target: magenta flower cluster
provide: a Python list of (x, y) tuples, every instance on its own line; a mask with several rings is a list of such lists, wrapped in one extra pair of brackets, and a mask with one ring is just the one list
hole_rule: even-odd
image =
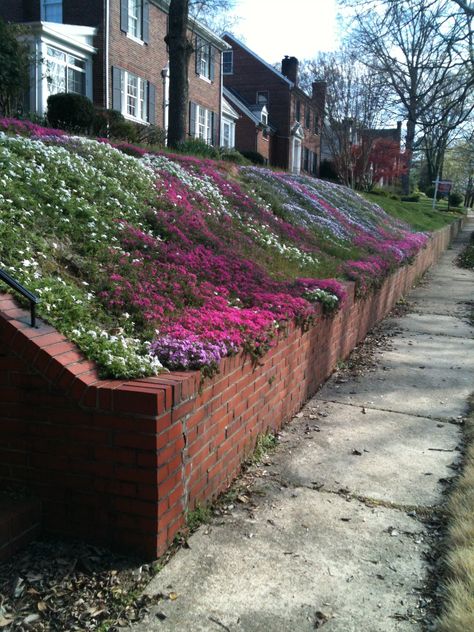
[(62, 136), (66, 136), (66, 132), (62, 130), (50, 128), (46, 128), (26, 120), (21, 120), (4, 117), (0, 117), (0, 130), (39, 139), (58, 138)]
[[(378, 285), (392, 269), (409, 261), (426, 244), (426, 235), (411, 233), (406, 227), (343, 187), (308, 178), (254, 168), (240, 170), (226, 163), (177, 155), (147, 156), (145, 149), (126, 143), (113, 145), (154, 170), (156, 180), (145, 215), (134, 224), (125, 221), (117, 208), (117, 242), (100, 264), (104, 275), (97, 282), (97, 295), (109, 312), (129, 315), (142, 339), (152, 339), (148, 348), (170, 369), (216, 367), (221, 358), (245, 349), (259, 356), (274, 344), (282, 324), (291, 320), (303, 324), (313, 320), (320, 313), (316, 302), (323, 291), (340, 307), (346, 299), (345, 285), (336, 279), (319, 279), (308, 276), (317, 273), (319, 259), (335, 260), (332, 270), (347, 279), (355, 281), (358, 294), (362, 296)], [(64, 132), (43, 128), (28, 122), (0, 118), (0, 129), (28, 135), (53, 143), (69, 143)], [(281, 202), (283, 212), (275, 214), (258, 194), (262, 186), (270, 187)], [(339, 265), (343, 253), (354, 258)], [(281, 268), (274, 269), (277, 259)]]

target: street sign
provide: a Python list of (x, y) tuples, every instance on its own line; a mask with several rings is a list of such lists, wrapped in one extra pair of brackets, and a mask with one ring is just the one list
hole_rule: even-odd
[(448, 193), (451, 191), (452, 185), (452, 181), (439, 181), (438, 184), (438, 192), (441, 193)]

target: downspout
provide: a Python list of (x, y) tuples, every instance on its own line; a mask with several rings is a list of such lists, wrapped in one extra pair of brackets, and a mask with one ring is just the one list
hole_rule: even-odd
[(162, 81), (163, 85), (163, 104), (162, 121), (163, 129), (166, 133), (166, 145), (167, 143), (168, 122), (169, 112), (169, 63), (161, 72)]
[(219, 57), (220, 69), (219, 76), (220, 74), (220, 98), (218, 119), (218, 132), (217, 147), (221, 147), (222, 141), (223, 140), (221, 136), (222, 134), (223, 97), (223, 51), (220, 51)]
[(104, 51), (104, 59), (105, 73), (104, 71), (105, 88), (104, 92), (105, 98), (105, 109), (109, 109), (110, 86), (109, 85), (109, 34), (110, 28), (109, 24), (110, 12), (110, 0), (105, 0), (104, 35), (105, 42)]

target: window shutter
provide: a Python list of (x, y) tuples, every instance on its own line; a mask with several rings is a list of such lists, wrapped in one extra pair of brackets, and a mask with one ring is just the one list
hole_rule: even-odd
[(211, 44), (209, 47), (209, 62), (210, 66), (209, 71), (209, 79), (214, 82), (215, 76), (215, 57), (216, 49)]
[(214, 147), (218, 145), (218, 117), (217, 117), (215, 112), (211, 112), (211, 122), (212, 126), (211, 137), (211, 143)]
[(122, 69), (113, 66), (112, 71), (112, 108), (117, 111), (122, 112)]
[(189, 134), (192, 138), (196, 136), (196, 104), (191, 101), (189, 103)]
[(198, 36), (196, 36), (195, 41), (195, 70), (196, 74), (200, 74), (200, 55), (201, 51), (200, 44), (200, 40)]
[(124, 33), (128, 32), (128, 0), (120, 0), (120, 27), (121, 31), (126, 32)]
[(143, 0), (143, 11), (142, 18), (143, 22), (142, 27), (142, 38), (145, 43), (149, 42), (149, 0)]
[(151, 124), (155, 124), (155, 112), (156, 90), (155, 85), (149, 82), (148, 83), (148, 122)]

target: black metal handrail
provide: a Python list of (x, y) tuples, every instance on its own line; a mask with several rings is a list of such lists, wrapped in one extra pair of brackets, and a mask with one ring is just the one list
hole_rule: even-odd
[(36, 305), (40, 302), (40, 298), (31, 292), (18, 282), (6, 272), (0, 269), (0, 280), (4, 281), (7, 285), (18, 292), (23, 296), (29, 300), (30, 304), (31, 326), (34, 327), (36, 326)]

